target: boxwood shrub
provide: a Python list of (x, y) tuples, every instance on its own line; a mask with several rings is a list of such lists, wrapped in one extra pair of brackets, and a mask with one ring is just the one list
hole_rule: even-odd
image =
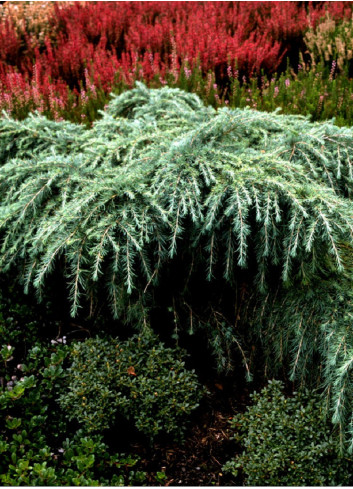
[(132, 454), (125, 455), (113, 452), (105, 442), (101, 434), (87, 434), (82, 430), (72, 431), (56, 401), (58, 396), (65, 388), (65, 361), (69, 350), (69, 346), (57, 344), (48, 346), (38, 343), (26, 354), (25, 363), (12, 367), (9, 355), (17, 356), (16, 348), (6, 344), (1, 348), (0, 342), (0, 357), (7, 365), (6, 370), (12, 370), (11, 380), (0, 386), (0, 485), (9, 486), (104, 486), (141, 485), (145, 479), (145, 473), (138, 470), (138, 457)]
[(197, 407), (203, 391), (194, 372), (186, 370), (181, 351), (165, 347), (150, 331), (125, 341), (111, 338), (92, 338), (73, 346), (70, 358), (71, 364), (68, 370), (67, 392), (60, 397), (61, 408), (68, 413), (69, 418), (78, 420), (88, 432), (100, 431), (114, 426), (119, 418), (128, 419), (134, 423), (137, 429), (152, 439), (162, 431), (179, 439), (183, 434), (186, 427), (187, 416)]
[(230, 472), (235, 476), (242, 470), (246, 485), (295, 486), (349, 485), (352, 480), (352, 469), (351, 458), (339, 455), (339, 442), (332, 430), (332, 426), (326, 417), (326, 413), (321, 399), (317, 394), (308, 392), (294, 393), (292, 397), (285, 397), (283, 390), (283, 384), (278, 381), (272, 381), (260, 392), (252, 395), (252, 405), (247, 408), (246, 412), (235, 415), (231, 422), (231, 428), (234, 433), (234, 438), (243, 445), (244, 451), (226, 464), (223, 469)]

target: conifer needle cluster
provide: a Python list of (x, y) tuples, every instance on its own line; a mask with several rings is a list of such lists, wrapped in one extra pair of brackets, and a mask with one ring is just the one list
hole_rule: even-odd
[(156, 288), (165, 270), (177, 259), (183, 267), (183, 256), (190, 255), (201, 265), (204, 281), (222, 280), (238, 289), (237, 277), (245, 270), (252, 292), (243, 327), (238, 332), (246, 346), (251, 330), (262, 344), (269, 359), (290, 364), (292, 377), (307, 382), (315, 370), (317, 383), (325, 383), (334, 421), (341, 427), (342, 441), (353, 422), (352, 374), (353, 352), (351, 289), (353, 233), (353, 129), (336, 127), (332, 122), (312, 124), (305, 117), (263, 113), (247, 109), (214, 109), (203, 105), (197, 96), (166, 87), (155, 91), (137, 83), (136, 88), (113, 99), (101, 118), (89, 130), (67, 122), (52, 122), (36, 114), (23, 121), (16, 121), (4, 115), (0, 123), (0, 195), (1, 271), (17, 270), (26, 288), (33, 286), (41, 293), (53, 271), (59, 267), (68, 282), (72, 316), (99, 289), (106, 288), (113, 315), (118, 318), (123, 312), (129, 296), (136, 294), (142, 304), (148, 305), (148, 294)]

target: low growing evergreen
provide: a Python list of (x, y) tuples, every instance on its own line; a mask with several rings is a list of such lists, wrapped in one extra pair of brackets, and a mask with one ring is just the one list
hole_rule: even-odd
[(4, 117), (0, 125), (0, 231), (2, 239), (0, 264), (1, 272), (12, 271), (19, 274), (26, 290), (33, 285), (40, 297), (53, 273), (62, 273), (67, 280), (72, 315), (86, 314), (105, 294), (114, 317), (140, 325), (151, 322), (150, 312), (166, 308), (177, 336), (180, 329), (205, 332), (222, 367), (227, 367), (233, 350), (239, 351), (249, 374), (254, 355), (246, 355), (258, 343), (271, 364), (280, 361), (289, 368), (294, 381), (325, 383), (330, 412), (340, 428), (342, 448), (352, 422), (352, 378), (353, 340), (350, 332), (352, 273), (353, 209), (351, 198), (353, 187), (353, 130), (328, 123), (314, 124), (300, 116), (285, 116), (254, 111), (206, 108), (196, 96), (174, 89), (149, 90), (139, 83), (135, 89), (114, 98), (100, 120), (88, 131), (78, 125), (62, 122), (50, 122), (37, 115), (21, 122)]
[(168, 433), (181, 440), (186, 428), (187, 417), (197, 406), (203, 392), (194, 373), (186, 369), (181, 357), (181, 352), (165, 347), (150, 331), (121, 342), (113, 338), (106, 339), (98, 338), (90, 339), (73, 345), (70, 355), (70, 368), (66, 377), (67, 390), (60, 396), (60, 405), (69, 418), (80, 422), (88, 432), (99, 432), (105, 429), (114, 427), (119, 433), (119, 423), (125, 424), (128, 419), (140, 431), (152, 439), (160, 433)]
[(292, 397), (285, 397), (283, 385), (280, 381), (273, 381), (259, 393), (252, 394), (252, 405), (248, 407), (245, 413), (239, 413), (231, 420), (231, 431), (235, 440), (241, 443), (243, 452), (225, 465), (223, 469), (237, 476), (239, 471), (245, 476), (245, 485), (254, 486), (262, 485), (277, 486), (326, 486), (348, 485), (352, 482), (351, 465), (351, 459), (339, 456), (339, 442), (337, 437), (332, 434), (332, 428), (325, 415), (325, 409), (322, 401), (316, 392), (304, 392), (294, 393)]
[[(114, 453), (104, 440), (102, 434), (90, 434), (69, 425), (65, 411), (61, 410), (57, 401), (60, 393), (67, 390), (66, 378), (64, 365), (69, 349), (66, 345), (49, 346), (36, 342), (24, 359), (26, 363), (11, 368), (17, 374), (10, 377), (5, 373), (6, 386), (0, 388), (0, 484), (5, 486), (107, 486), (138, 485), (144, 482), (145, 474), (137, 469), (139, 460), (137, 456)], [(17, 355), (15, 347), (7, 348), (5, 344), (0, 351), (0, 359), (9, 367)]]

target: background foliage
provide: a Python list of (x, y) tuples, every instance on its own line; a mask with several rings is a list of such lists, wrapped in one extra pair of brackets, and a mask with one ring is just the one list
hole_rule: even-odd
[[(352, 29), (352, 2), (288, 2), (283, 9), (282, 2), (181, 2), (170, 4), (162, 2), (6, 2), (0, 8), (0, 107), (17, 117), (23, 117), (34, 110), (56, 119), (63, 118), (89, 124), (98, 117), (98, 111), (109, 101), (108, 94), (113, 90), (116, 94), (132, 87), (138, 79), (153, 87), (160, 87), (166, 84), (197, 93), (204, 101), (215, 106), (229, 104), (234, 107), (248, 106), (264, 110), (281, 107), (288, 113), (309, 113), (315, 121), (337, 116), (340, 124), (352, 123), (352, 99), (347, 73), (352, 74), (350, 37), (349, 33)], [(100, 21), (92, 24), (93, 17)], [(310, 76), (302, 75), (309, 70)]]

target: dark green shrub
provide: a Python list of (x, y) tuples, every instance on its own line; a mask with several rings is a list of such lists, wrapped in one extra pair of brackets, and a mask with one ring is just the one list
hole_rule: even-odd
[(184, 433), (187, 417), (197, 406), (202, 394), (202, 390), (193, 371), (188, 371), (180, 357), (180, 352), (165, 347), (152, 333), (149, 332), (122, 342), (116, 339), (94, 338), (75, 345), (71, 353), (71, 365), (67, 379), (68, 391), (59, 398), (62, 409), (68, 413), (70, 419), (76, 419), (86, 427), (88, 431), (97, 431), (114, 425), (115, 418), (118, 413), (133, 422), (139, 430), (152, 438), (160, 432), (169, 433), (177, 437)]
[(332, 433), (332, 426), (325, 417), (325, 412), (322, 401), (318, 395), (309, 392), (301, 393), (294, 393), (293, 397), (286, 397), (283, 392), (283, 384), (278, 381), (273, 381), (259, 393), (251, 394), (253, 404), (247, 408), (246, 412), (237, 414), (231, 422), (231, 426), (234, 431), (234, 438), (241, 443), (244, 448), (243, 453), (225, 465), (223, 469), (237, 475), (239, 470), (243, 471), (245, 478), (246, 485), (296, 486), (311, 485), (346, 485), (351, 481), (351, 459), (339, 456), (339, 443), (337, 439)]
[(102, 437), (97, 435), (88, 437), (79, 431), (63, 442), (62, 448), (54, 449), (47, 445), (42, 431), (45, 418), (38, 418), (32, 423), (32, 427), (36, 429), (36, 436), (30, 431), (23, 429), (17, 430), (21, 423), (26, 424), (26, 420), (16, 419), (9, 419), (6, 425), (13, 429), (13, 435), (7, 440), (0, 435), (0, 481), (3, 485), (10, 486), (26, 485), (33, 486), (91, 486), (106, 485), (110, 486), (139, 485), (144, 481), (145, 477), (143, 472), (131, 470), (138, 461), (136, 457), (114, 454), (109, 454), (107, 445), (102, 441)]
[[(101, 435), (86, 436), (81, 430), (72, 434), (56, 401), (57, 396), (62, 392), (65, 384), (64, 364), (69, 348), (64, 345), (57, 345), (45, 348), (37, 345), (29, 351), (26, 360), (20, 367), (20, 375), (13, 375), (0, 391), (0, 484), (8, 486), (28, 485), (33, 486), (110, 485), (139, 485), (144, 479), (144, 474), (133, 469), (139, 459), (135, 457), (109, 453), (109, 447), (105, 444)], [(5, 345), (3, 356), (13, 353)]]
[(28, 306), (20, 300), (24, 297), (19, 296), (11, 286), (7, 286), (6, 294), (4, 294), (4, 285), (1, 280), (0, 285), (0, 377), (8, 382), (16, 369), (16, 365), (22, 363), (24, 351), (28, 351), (38, 340), (41, 330), (41, 325), (38, 318)]

